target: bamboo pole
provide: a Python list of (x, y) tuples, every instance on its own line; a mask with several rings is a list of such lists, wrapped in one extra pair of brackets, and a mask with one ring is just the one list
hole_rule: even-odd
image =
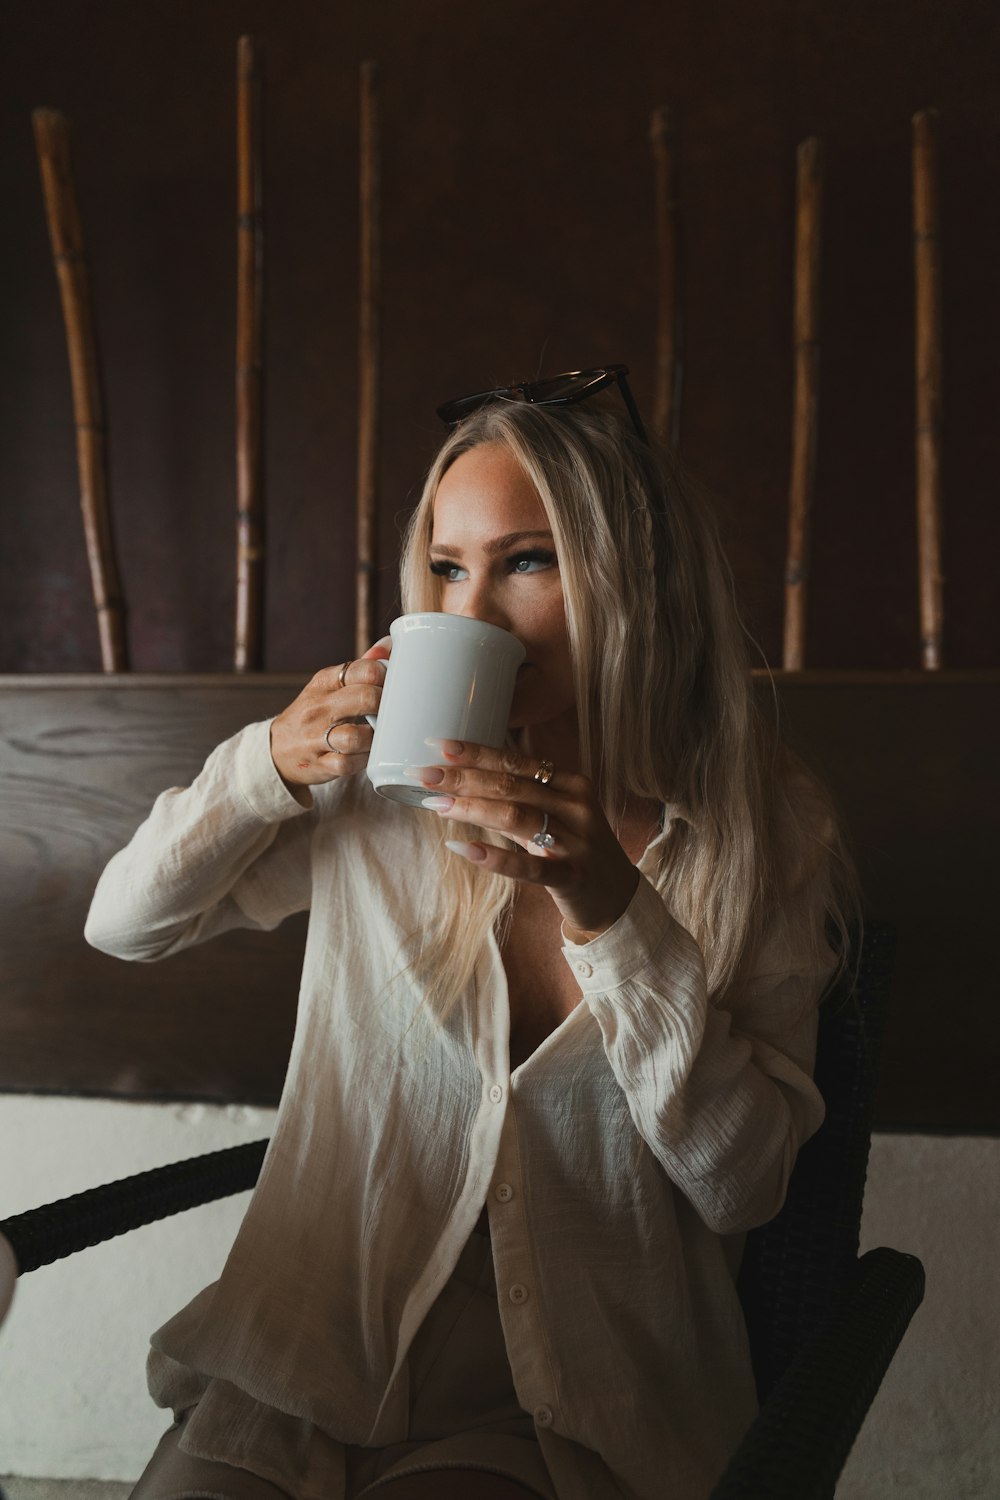
[(794, 305), (794, 386), (788, 546), (786, 564), (783, 669), (792, 671), (805, 668), (805, 634), (811, 535), (811, 515), (814, 495), (817, 445), (820, 348), (820, 295), (823, 170), (822, 146), (817, 138), (809, 138), (799, 144), (797, 155), (796, 225)]
[(357, 497), (357, 576), (355, 650), (358, 657), (374, 642), (376, 631), (377, 524), (380, 322), (380, 116), (379, 75), (376, 63), (369, 60), (360, 65), (360, 262), (358, 460)]
[(678, 444), (682, 375), (681, 349), (682, 315), (679, 293), (680, 274), (679, 233), (677, 206), (675, 133), (671, 113), (667, 107), (661, 106), (652, 111), (650, 131), (654, 162), (656, 272), (657, 276), (657, 324), (656, 387), (653, 423), (657, 436), (674, 448)]
[(72, 163), (70, 122), (63, 114), (49, 109), (36, 109), (32, 117), (51, 244), (62, 305), (70, 367), (81, 506), (92, 590), (96, 609), (103, 672), (126, 672), (129, 667), (124, 601), (116, 554), (109, 498), (106, 431), (101, 370), (91, 287)]
[(253, 38), (243, 35), (237, 42), (237, 304), (236, 373), (237, 562), (234, 666), (238, 673), (263, 667), (266, 545), (266, 520), (263, 459), (263, 278), (261, 70), (259, 46)]
[(938, 195), (938, 110), (926, 109), (913, 116), (913, 227), (915, 266), (916, 442), (916, 473), (919, 589), (922, 666), (928, 670), (939, 670), (943, 663), (943, 614), (941, 468), (942, 343)]

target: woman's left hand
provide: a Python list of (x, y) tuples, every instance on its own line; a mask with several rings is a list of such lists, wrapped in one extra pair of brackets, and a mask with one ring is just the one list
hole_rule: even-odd
[[(440, 816), (490, 829), (519, 844), (524, 854), (477, 842), (462, 844), (454, 852), (499, 874), (546, 888), (570, 929), (569, 940), (583, 943), (609, 928), (625, 911), (641, 879), (605, 817), (589, 778), (557, 769), (548, 785), (534, 778), (541, 761), (513, 751), (442, 739), (427, 743), (441, 749), (444, 765), (407, 769), (407, 775), (422, 783)], [(554, 844), (544, 849), (530, 841), (542, 826), (545, 813)]]

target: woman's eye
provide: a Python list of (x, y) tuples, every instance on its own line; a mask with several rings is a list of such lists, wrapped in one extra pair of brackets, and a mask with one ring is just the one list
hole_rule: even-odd
[(457, 564), (450, 563), (444, 560), (432, 560), (429, 565), (431, 573), (441, 577), (450, 582), (456, 581), (454, 575), (462, 571)]
[(535, 569), (522, 566), (524, 564), (535, 564), (544, 567), (550, 566), (556, 559), (553, 553), (540, 549), (536, 549), (525, 553), (518, 554), (510, 559), (510, 568), (512, 572), (526, 573)]
[[(522, 553), (510, 555), (505, 562), (506, 569), (510, 573), (526, 575), (539, 569), (552, 566), (556, 561), (554, 552), (541, 549), (533, 549)], [(450, 583), (461, 581), (459, 575), (465, 576), (465, 570), (459, 565), (444, 559), (432, 559), (429, 564), (430, 572)]]

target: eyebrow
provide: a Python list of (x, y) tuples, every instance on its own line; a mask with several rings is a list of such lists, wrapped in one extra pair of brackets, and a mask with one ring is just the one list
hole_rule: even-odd
[[(546, 538), (552, 541), (552, 533), (548, 531), (519, 531), (510, 533), (485, 543), (482, 549), (487, 555), (492, 556), (502, 553), (518, 543), (528, 538)], [(432, 542), (430, 544), (431, 548), (445, 556), (457, 558), (462, 556), (462, 550)]]

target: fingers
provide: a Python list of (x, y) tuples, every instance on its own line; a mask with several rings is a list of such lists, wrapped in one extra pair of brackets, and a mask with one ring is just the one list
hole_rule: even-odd
[(299, 727), (304, 734), (323, 737), (330, 726), (336, 722), (353, 719), (364, 720), (366, 715), (377, 716), (386, 674), (386, 658), (370, 658), (353, 661), (342, 666), (323, 669), (314, 676), (293, 707), (298, 709)]
[(325, 753), (345, 756), (363, 754), (367, 757), (373, 738), (373, 730), (365, 723), (358, 724), (347, 720), (328, 727), (323, 734)]
[[(585, 842), (552, 812), (521, 803), (472, 797), (453, 798), (436, 790), (423, 801), (423, 806), (453, 820), (492, 830), (522, 845), (526, 852), (536, 856), (572, 856), (583, 852)], [(534, 842), (536, 835), (542, 835), (547, 842), (541, 844)]]
[(361, 753), (345, 754), (338, 752), (326, 752), (318, 758), (318, 767), (321, 772), (316, 778), (320, 782), (331, 781), (339, 778), (363, 773), (368, 763), (368, 749)]
[(357, 774), (365, 769), (374, 734), (365, 717), (378, 715), (391, 641), (384, 637), (359, 659), (317, 671), (295, 701), (273, 721), (271, 731), (271, 754), (277, 770), (289, 786), (313, 785), (345, 775)]
[(386, 635), (368, 649), (360, 660), (372, 659), (381, 660), (388, 660), (392, 649), (392, 640), (390, 635)]
[[(446, 841), (451, 851), (481, 868), (518, 881), (544, 886), (569, 927), (589, 940), (616, 923), (633, 898), (640, 877), (607, 820), (590, 779), (578, 773), (562, 771), (539, 758), (528, 758), (516, 751), (443, 740), (427, 740), (445, 764), (406, 769), (405, 774), (426, 788), (430, 800), (423, 803), (443, 817), (498, 833), (520, 845), (521, 849), (500, 848), (485, 842)], [(536, 836), (550, 836), (542, 846), (534, 842)], [(540, 771), (547, 775), (546, 782), (535, 778)]]
[(388, 656), (375, 658), (367, 656), (338, 666), (327, 667), (315, 674), (308, 687), (318, 694), (325, 695), (332, 700), (332, 696), (345, 691), (348, 687), (366, 685), (378, 686), (380, 690), (385, 680)]
[[(451, 798), (450, 807), (433, 809), (519, 839), (528, 839), (539, 830), (545, 812), (562, 825), (564, 845), (575, 844), (593, 834), (599, 814), (589, 778), (573, 773), (556, 772), (548, 783), (533, 779), (540, 762), (505, 749), (466, 745), (459, 753), (445, 748), (444, 755), (449, 764), (405, 769), (405, 774), (425, 787), (434, 798)], [(434, 742), (453, 746), (458, 742)]]
[[(539, 756), (528, 757), (515, 750), (504, 747), (497, 749), (472, 743), (430, 738), (426, 742), (429, 748), (439, 751), (446, 766), (460, 771), (494, 773), (523, 780), (543, 790), (543, 794), (566, 793), (578, 797), (587, 795), (592, 783), (583, 775), (561, 770)], [(547, 779), (543, 782), (539, 773), (547, 770)]]
[(470, 843), (448, 840), (445, 845), (449, 850), (486, 870), (523, 882), (545, 886), (551, 890), (558, 889), (562, 883), (562, 872), (569, 867), (549, 860), (544, 862), (531, 859), (525, 854), (504, 850), (490, 844), (474, 842)]

